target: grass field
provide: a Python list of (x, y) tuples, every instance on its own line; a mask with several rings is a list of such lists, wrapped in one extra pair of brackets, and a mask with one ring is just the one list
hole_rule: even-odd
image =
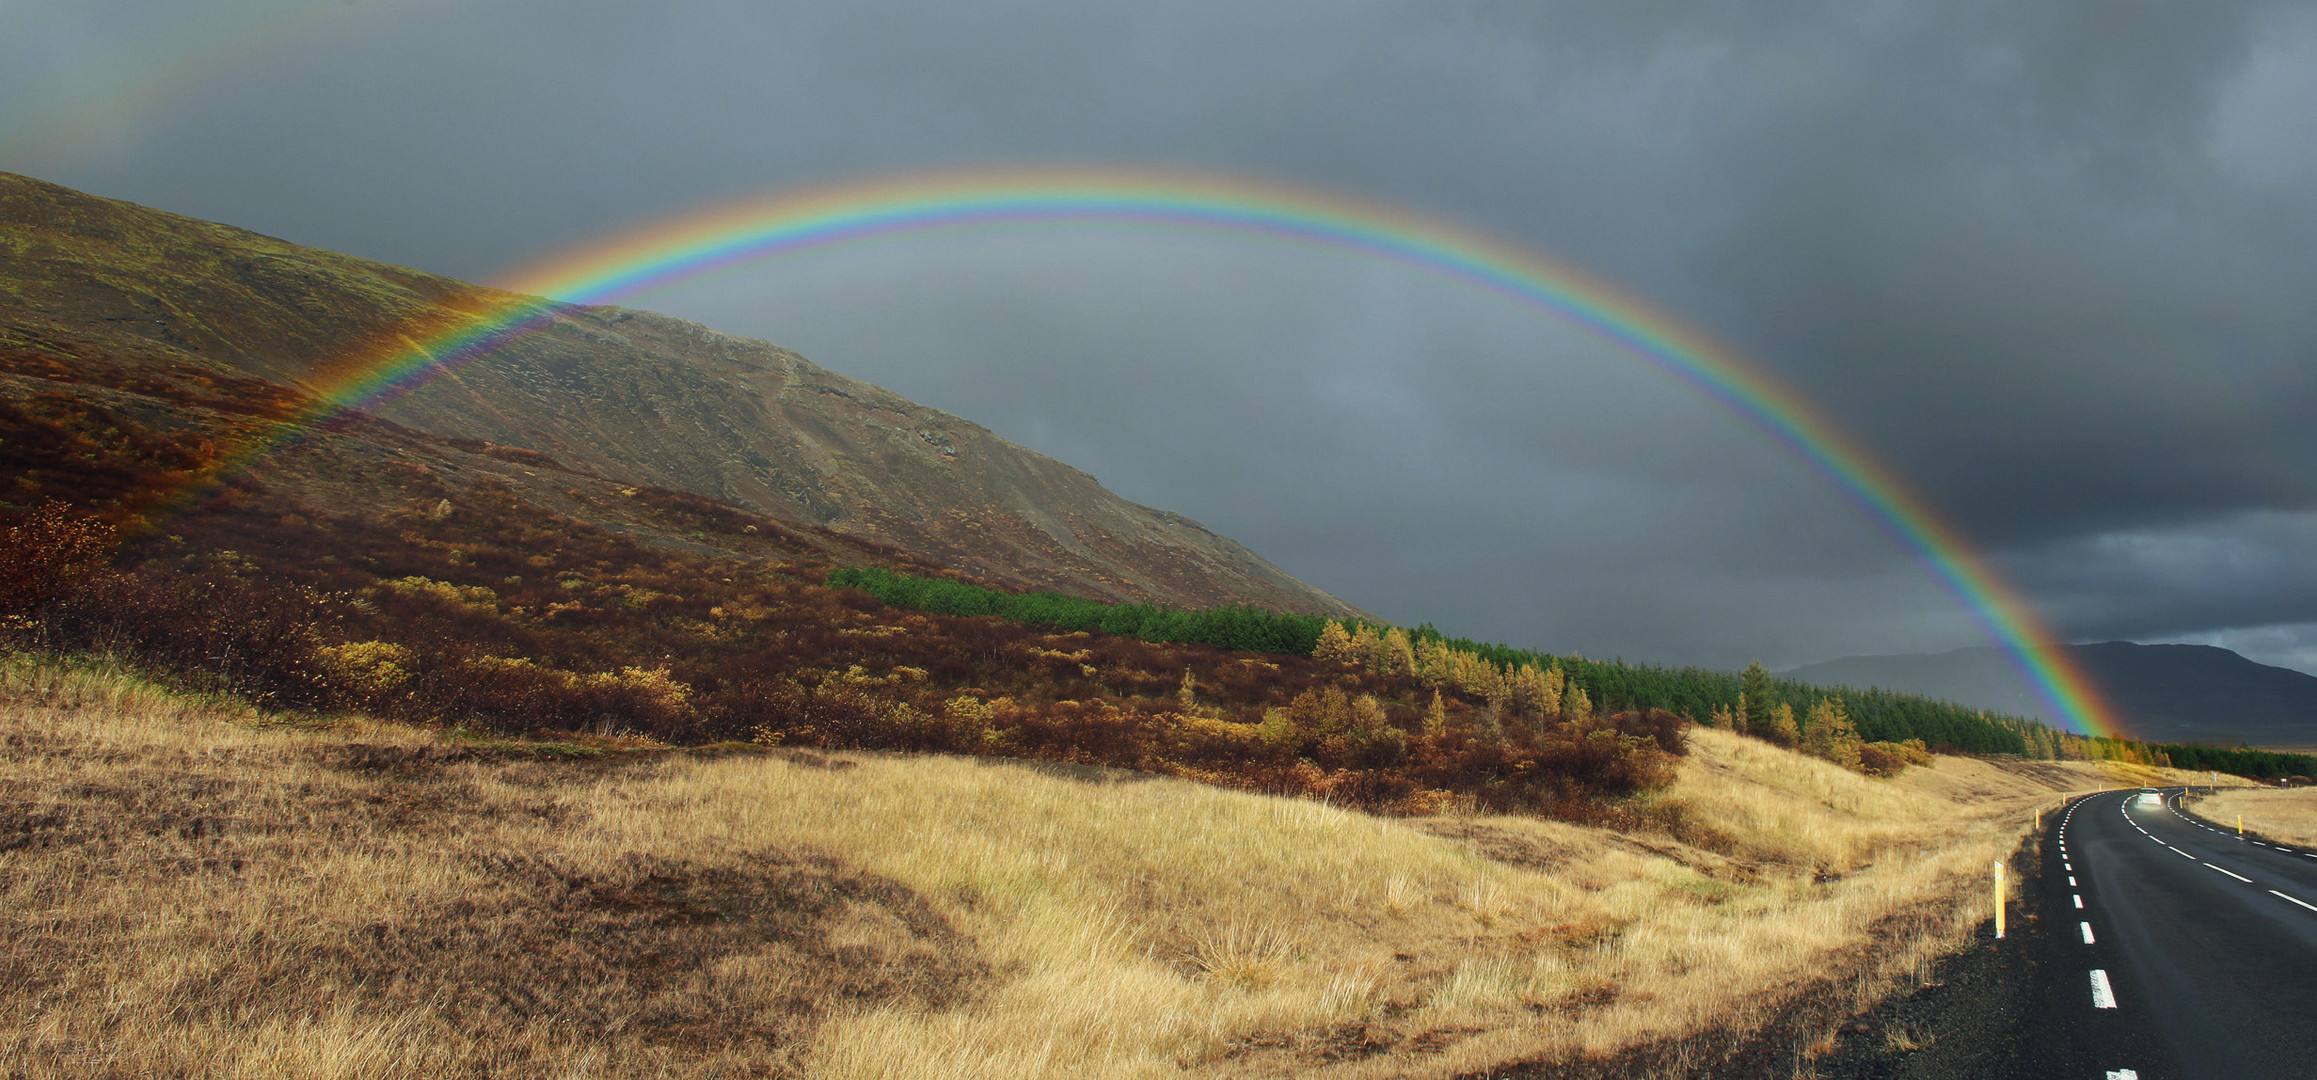
[(2233, 827), (2241, 815), (2244, 828), (2281, 842), (2303, 846), (2317, 846), (2317, 788), (2274, 789), (2270, 788), (2232, 788), (2198, 799), (2193, 805), (2195, 812), (2211, 821)]
[(618, 740), (518, 746), (371, 723), (269, 725), (240, 705), (171, 695), (118, 671), (10, 660), (0, 682), (0, 1055), (15, 1076), (705, 1077), (1449, 1076), (1512, 1060), (1594, 1054), (1760, 1021), (1799, 994), (1835, 989), (1868, 1001), (1959, 944), (1988, 912), (1984, 874), (2063, 793), (2149, 780), (2084, 765), (1947, 759), (1880, 781), (1719, 731), (1697, 730), (1678, 783), (1635, 809), (1660, 828), (1629, 834), (1513, 817), (1390, 818), (1132, 774), (977, 758), (662, 748)]

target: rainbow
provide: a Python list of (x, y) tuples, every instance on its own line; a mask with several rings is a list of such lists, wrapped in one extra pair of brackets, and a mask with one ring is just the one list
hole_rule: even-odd
[(93, 51), (86, 64), (76, 64), (60, 78), (0, 105), (0, 156), (43, 163), (42, 173), (53, 174), (60, 165), (78, 162), (184, 94), (191, 87), (321, 25), (346, 16), (375, 0), (343, 0), (322, 5), (309, 0), (252, 0), (246, 3), (182, 5), (138, 23), (124, 44)]
[(2044, 646), (2054, 638), (2023, 598), (1987, 567), (1966, 537), (1861, 444), (1800, 395), (1723, 345), (1603, 280), (1549, 256), (1416, 213), (1299, 185), (1210, 174), (1136, 169), (1042, 168), (1025, 170), (942, 172), (846, 183), (714, 205), (544, 259), (501, 279), (504, 297), (454, 324), (338, 368), (346, 374), (321, 387), (328, 406), (365, 410), (555, 319), (562, 304), (604, 304), (676, 281), (751, 262), (839, 245), (943, 231), (1029, 224), (1101, 223), (1272, 239), (1406, 266), (1549, 313), (1647, 361), (1738, 414), (1815, 468), (1915, 555), (2007, 653), (2055, 712), (2081, 733), (2120, 737), (2124, 729), (2094, 683), (2061, 651)]

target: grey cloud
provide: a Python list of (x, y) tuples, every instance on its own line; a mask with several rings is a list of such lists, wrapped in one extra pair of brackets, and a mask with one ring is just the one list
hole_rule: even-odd
[(2317, 606), (2317, 564), (2307, 556), (2317, 545), (2317, 513), (2259, 511), (2190, 526), (2140, 528), (2071, 538), (2043, 549), (2007, 556), (2012, 577), (2035, 589), (2051, 617), (2079, 637), (2170, 638), (2212, 630), (2260, 627), (2304, 621)]
[[(2088, 23), (2007, 8), (1997, 26), (1892, 41), (1914, 57), (1857, 55), (1893, 74), (1776, 99), (1729, 155), (1749, 196), (1707, 264), (1746, 310), (1750, 333), (1822, 398), (1877, 422), (1871, 431), (1901, 465), (1979, 534), (1999, 542), (2036, 540), (2143, 519), (2191, 520), (2310, 494), (2310, 430), (2291, 422), (2317, 396), (2317, 326), (2297, 294), (2311, 271), (2310, 191), (2295, 192), (2296, 214), (2248, 190), (2205, 152), (2215, 104), (2267, 22), (2248, 9), (2178, 10), (2194, 25), (2173, 25), (2161, 12)], [(1897, 411), (1875, 403), (1896, 398), (1920, 407)]]

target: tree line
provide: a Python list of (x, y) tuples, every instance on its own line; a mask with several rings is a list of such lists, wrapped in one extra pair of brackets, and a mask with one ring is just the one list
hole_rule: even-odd
[(1240, 651), (1310, 655), (1327, 620), (1323, 616), (1284, 614), (1244, 605), (1187, 610), (1142, 603), (1106, 603), (1045, 591), (1013, 593), (948, 579), (913, 575), (872, 567), (849, 566), (837, 569), (827, 579), (830, 586), (858, 589), (896, 606), (940, 614), (999, 617), (1023, 624), (1136, 638), (1147, 642), (1207, 644)]
[(1358, 663), (1379, 676), (1405, 675), (1522, 715), (1587, 715), (1594, 712), (1661, 711), (1805, 750), (1855, 768), (1868, 760), (1889, 768), (1926, 750), (2019, 756), (2039, 760), (2103, 760), (2219, 771), (2267, 779), (2317, 775), (2317, 757), (2260, 750), (2169, 744), (2076, 735), (2034, 720), (1882, 688), (1823, 687), (1771, 675), (1757, 663), (1740, 672), (1595, 660), (1449, 636), (1429, 623), (1410, 628), (1362, 619), (1342, 620), (1238, 607), (1183, 611), (1159, 605), (1105, 603), (1047, 592), (1011, 593), (975, 585), (872, 568), (844, 567), (831, 574), (829, 585), (861, 589), (890, 604), (944, 614), (996, 616), (1032, 625), (1133, 637), (1152, 642), (1183, 642)]

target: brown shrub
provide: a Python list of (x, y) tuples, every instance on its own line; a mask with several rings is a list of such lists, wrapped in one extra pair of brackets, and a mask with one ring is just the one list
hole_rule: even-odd
[(49, 499), (0, 533), (0, 550), (7, 554), (0, 561), (0, 616), (29, 616), (50, 601), (87, 583), (104, 567), (117, 541), (114, 528), (99, 518), (77, 510), (61, 500)]

